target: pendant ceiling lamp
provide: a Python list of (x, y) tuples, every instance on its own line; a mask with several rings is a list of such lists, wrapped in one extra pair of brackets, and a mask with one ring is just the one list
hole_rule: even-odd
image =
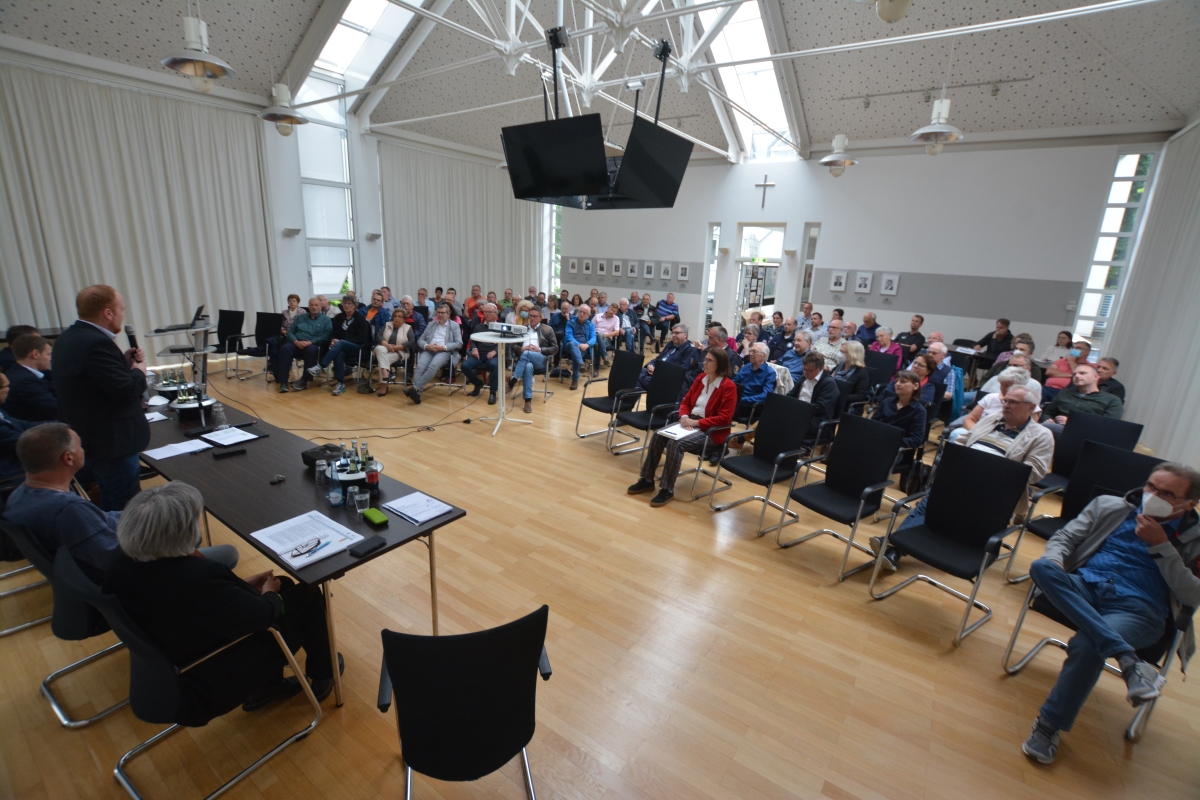
[(281, 83), (275, 83), (272, 89), (272, 99), (273, 105), (258, 114), (259, 118), (274, 123), (278, 132), (283, 136), (290, 136), (295, 125), (308, 124), (307, 119), (291, 108), (291, 101), (290, 90), (287, 84)]
[(830, 175), (835, 178), (843, 174), (846, 167), (858, 164), (857, 160), (852, 158), (845, 153), (849, 143), (848, 134), (836, 134), (833, 140), (833, 152), (820, 159), (819, 164), (829, 167)]
[(188, 3), (188, 15), (183, 18), (184, 26), (185, 49), (171, 55), (161, 61), (162, 65), (187, 77), (193, 89), (203, 93), (210, 92), (215, 79), (227, 77), (236, 77), (236, 73), (230, 65), (223, 60), (209, 53), (206, 24), (199, 16), (199, 2), (197, 2), (197, 17), (190, 16), (191, 9)]
[(962, 131), (953, 125), (948, 124), (948, 118), (951, 100), (946, 97), (946, 84), (954, 56), (954, 45), (952, 45), (951, 53), (946, 75), (943, 81), (941, 97), (933, 103), (931, 123), (913, 132), (909, 137), (911, 141), (926, 144), (925, 148), (928, 155), (935, 156), (941, 153), (945, 142), (960, 141), (963, 137)]

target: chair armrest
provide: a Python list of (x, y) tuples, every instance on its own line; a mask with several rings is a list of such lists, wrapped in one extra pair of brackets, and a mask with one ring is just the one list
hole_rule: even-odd
[(727, 439), (727, 442), (733, 439), (737, 438), (742, 437), (756, 433), (756, 431), (750, 430), (743, 430), (735, 433), (731, 433)]
[(680, 413), (679, 408), (667, 415), (666, 421), (669, 425), (673, 420), (678, 420)]
[(701, 431), (707, 437), (711, 438), (714, 433), (722, 431), (732, 430), (733, 426), (731, 423), (730, 425), (714, 426), (706, 430)]
[[(778, 454), (773, 463), (778, 466), (788, 459), (797, 458), (805, 452), (807, 448), (803, 448), (797, 450), (789, 451)], [(826, 456), (822, 456), (797, 463), (797, 470), (800, 466), (809, 464), (814, 460), (822, 459)]]
[(1023, 525), (1013, 525), (998, 533), (989, 538), (985, 546), (985, 550), (993, 556), (997, 556), (1004, 539), (1022, 529)]
[(831, 418), (818, 424), (817, 432), (813, 442), (814, 447), (821, 444), (827, 426), (836, 425), (840, 420), (836, 418)]
[(1058, 486), (1035, 491), (1031, 497), (1031, 502), (1036, 503), (1043, 497), (1050, 494), (1059, 493), (1063, 491), (1064, 487)]
[(765, 406), (765, 401), (763, 402), (753, 404), (748, 418), (747, 425), (752, 426), (761, 413)]
[(895, 502), (891, 513), (894, 515), (898, 513), (901, 508), (905, 507), (911, 503), (924, 497), (928, 494), (928, 489), (900, 499)]
[[(822, 454), (822, 455), (811, 457), (798, 462), (797, 465), (797, 471), (812, 464), (825, 460), (829, 454)], [(793, 451), (797, 453), (803, 452), (803, 450), (799, 451)]]
[(864, 501), (876, 492), (884, 490), (894, 482), (890, 480), (886, 480), (864, 488), (860, 494), (860, 500)]
[(389, 709), (391, 704), (393, 691), (389, 672), (387, 667), (386, 658), (382, 658), (377, 700), (377, 708), (382, 713), (386, 713)]
[(586, 381), (584, 386), (586, 392), (586, 387), (594, 383), (607, 382), (608, 378), (604, 377), (602, 378), (592, 378)]
[(552, 675), (552, 670), (546, 648), (543, 646), (539, 659), (539, 672), (543, 681), (548, 681)]
[(651, 409), (650, 411), (652, 417), (656, 414), (665, 409), (678, 409), (679, 403), (674, 403), (662, 404)]
[[(631, 389), (618, 390), (614, 395), (614, 400), (622, 399), (627, 396), (636, 395), (641, 395), (646, 394), (646, 390), (638, 388), (629, 388)], [(607, 380), (606, 378), (604, 379), (596, 379), (599, 380)]]

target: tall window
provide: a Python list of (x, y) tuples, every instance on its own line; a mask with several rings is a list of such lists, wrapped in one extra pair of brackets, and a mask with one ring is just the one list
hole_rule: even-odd
[(801, 255), (803, 266), (803, 273), (800, 296), (800, 303), (811, 302), (812, 283), (815, 265), (815, 258), (821, 223), (807, 223), (805, 227), (805, 235), (801, 245), (803, 249)]
[[(297, 127), (303, 200), (312, 292), (333, 297), (355, 288), (355, 237), (344, 100), (337, 100), (304, 110), (311, 123)], [(342, 83), (313, 73), (298, 92), (297, 103), (335, 95), (342, 91)]]
[(1141, 227), (1145, 201), (1149, 194), (1157, 152), (1137, 152), (1119, 155), (1103, 210), (1093, 255), (1078, 308), (1075, 335), (1089, 341), (1094, 352), (1100, 351), (1118, 311), (1122, 292), (1125, 285), (1129, 262)]
[(315, 63), (317, 68), (342, 77), (348, 90), (357, 90), (366, 86), (377, 69), (413, 17), (413, 12), (384, 0), (351, 0), (338, 24), (331, 34)]
[(737, 306), (738, 319), (734, 321), (735, 326), (740, 327), (741, 313), (749, 309), (764, 306), (773, 306), (776, 301), (776, 286), (778, 270), (783, 256), (784, 226), (742, 225), (740, 229), (740, 243), (737, 261), (740, 269)]
[(554, 205), (552, 209), (551, 226), (551, 290), (556, 295), (561, 291), (561, 264), (562, 224), (562, 211), (561, 206)]
[(713, 316), (713, 308), (715, 296), (717, 263), (718, 259), (721, 226), (717, 223), (711, 223), (708, 228), (708, 238), (706, 244), (705, 312), (706, 316), (705, 329), (711, 324)]

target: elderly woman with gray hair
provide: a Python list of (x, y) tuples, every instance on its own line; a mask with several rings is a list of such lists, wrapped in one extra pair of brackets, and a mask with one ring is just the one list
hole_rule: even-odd
[(242, 579), (225, 565), (196, 555), (201, 536), (202, 495), (189, 484), (176, 481), (142, 491), (126, 505), (116, 531), (123, 554), (105, 578), (104, 591), (115, 596), (136, 624), (180, 667), (240, 638), (249, 636), (183, 674), (184, 697), (180, 698), (180, 722), (190, 726), (202, 725), (241, 704), (244, 710), (253, 711), (302, 691), (296, 678), (282, 678), (285, 660), (268, 628), (277, 627), (292, 650), (305, 649), (307, 676), (318, 699), (326, 698), (334, 686), (323, 596), (316, 587), (300, 586), (285, 577), (277, 577), (270, 571)]
[[(999, 392), (983, 395), (970, 413), (961, 418), (962, 427), (953, 430), (950, 435), (950, 441), (954, 442), (968, 434), (985, 415), (1000, 413), (1003, 400), (1014, 386), (1029, 387), (1031, 380), (1029, 370), (1019, 367), (1007, 367), (997, 375)], [(1041, 407), (1035, 401), (1032, 413), (1035, 420), (1040, 417)], [(1040, 392), (1034, 392), (1040, 398)]]

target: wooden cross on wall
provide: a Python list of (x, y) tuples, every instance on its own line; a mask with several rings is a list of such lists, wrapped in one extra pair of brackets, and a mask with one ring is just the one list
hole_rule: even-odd
[(764, 179), (762, 183), (755, 184), (756, 187), (761, 187), (763, 190), (763, 195), (761, 207), (765, 209), (765, 201), (767, 188), (773, 187), (777, 184), (773, 182), (768, 182), (768, 176), (764, 173)]

